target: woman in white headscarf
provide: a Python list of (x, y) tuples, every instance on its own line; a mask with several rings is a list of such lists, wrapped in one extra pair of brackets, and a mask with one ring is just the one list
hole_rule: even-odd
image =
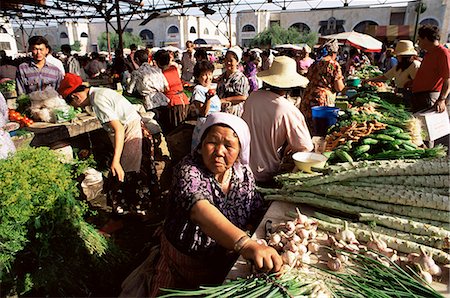
[(14, 153), (15, 151), (15, 147), (6, 128), (6, 124), (8, 123), (8, 108), (4, 97), (1, 92), (0, 95), (0, 159), (4, 159), (8, 157), (8, 155)]
[(179, 288), (190, 289), (207, 284), (221, 284), (238, 255), (253, 261), (256, 267), (264, 271), (279, 271), (282, 264), (281, 258), (273, 248), (259, 244), (247, 236), (246, 230), (249, 224), (262, 215), (262, 199), (256, 191), (254, 178), (248, 165), (249, 155), (250, 132), (245, 122), (240, 118), (230, 114), (218, 112), (209, 115), (200, 132), (201, 142), (193, 152), (182, 160), (175, 171), (168, 206), (170, 211), (166, 218), (161, 239), (160, 257), (157, 263), (149, 295), (153, 297), (157, 296), (161, 288)]

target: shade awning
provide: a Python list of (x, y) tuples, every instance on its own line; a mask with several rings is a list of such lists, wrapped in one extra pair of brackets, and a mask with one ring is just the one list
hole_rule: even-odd
[(336, 39), (361, 50), (365, 52), (380, 52), (382, 48), (382, 42), (369, 35), (353, 31), (351, 32), (346, 32), (330, 35), (320, 37), (323, 39)]
[(199, 38), (195, 40), (194, 39), (194, 44), (197, 45), (220, 45), (222, 44), (219, 40), (215, 39), (211, 39)]

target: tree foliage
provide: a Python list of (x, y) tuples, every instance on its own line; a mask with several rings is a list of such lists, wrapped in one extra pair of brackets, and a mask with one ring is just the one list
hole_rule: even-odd
[[(128, 32), (124, 32), (122, 38), (123, 36), (123, 47), (129, 49), (130, 45), (134, 44), (138, 46), (144, 44), (139, 36)], [(103, 32), (98, 38), (98, 45), (99, 51), (107, 51), (108, 49), (107, 38), (106, 32)], [(118, 48), (119, 44), (119, 36), (118, 34), (114, 32), (110, 32), (109, 35), (110, 35), (110, 39), (111, 49), (114, 50)]]
[(283, 28), (278, 25), (273, 25), (257, 35), (252, 41), (251, 44), (252, 47), (272, 47), (278, 44), (296, 44), (305, 43), (312, 47), (317, 43), (318, 38), (316, 32), (303, 33), (292, 27), (288, 29)]

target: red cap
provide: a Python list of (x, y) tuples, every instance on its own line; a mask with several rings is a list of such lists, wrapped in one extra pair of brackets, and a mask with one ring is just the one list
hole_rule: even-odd
[(63, 98), (67, 98), (74, 90), (80, 86), (83, 82), (80, 76), (77, 75), (72, 73), (66, 73), (64, 78), (61, 82), (59, 89), (58, 87), (58, 92)]

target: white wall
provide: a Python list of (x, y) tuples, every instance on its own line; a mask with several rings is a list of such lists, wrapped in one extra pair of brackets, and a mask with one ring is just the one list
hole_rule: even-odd
[(10, 23), (5, 21), (4, 19), (0, 18), (0, 26), (2, 26), (6, 31), (6, 33), (0, 33), (0, 41), (3, 43), (0, 49), (6, 50), (5, 51), (7, 55), (12, 57), (15, 58), (18, 52), (18, 50), (14, 31)]

